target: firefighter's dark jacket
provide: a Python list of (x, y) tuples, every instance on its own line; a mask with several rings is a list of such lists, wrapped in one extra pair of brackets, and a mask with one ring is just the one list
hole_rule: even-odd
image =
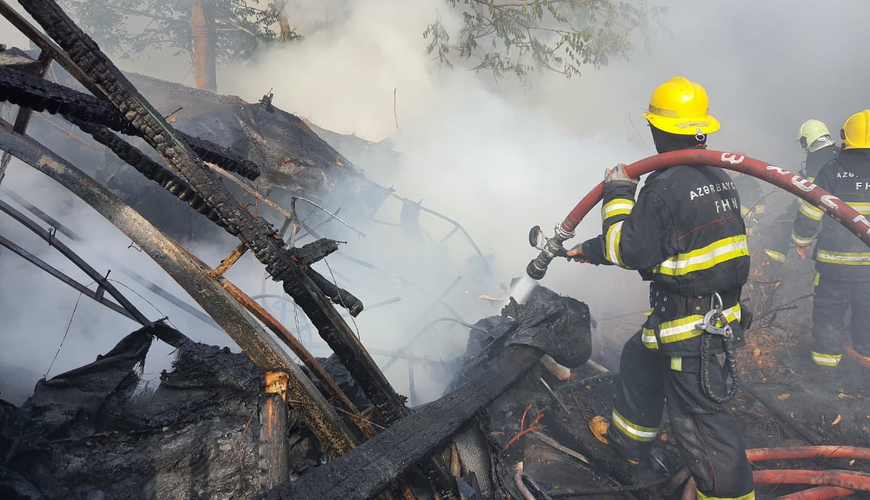
[[(698, 338), (702, 332), (692, 328), (709, 308), (709, 295), (717, 291), (726, 299), (726, 315), (734, 328), (739, 331), (739, 290), (747, 281), (750, 268), (745, 226), (740, 211), (740, 200), (734, 183), (724, 170), (706, 166), (677, 166), (650, 173), (635, 202), (636, 184), (626, 181), (609, 182), (605, 186), (602, 210), (603, 234), (583, 243), (583, 254), (591, 264), (619, 265), (624, 268), (638, 270), (645, 281), (651, 281), (651, 310), (644, 328), (644, 344), (651, 349), (659, 349), (670, 355), (698, 355)], [(688, 304), (672, 309), (669, 304), (658, 304), (667, 294), (672, 302)], [(701, 309), (691, 301), (696, 299), (706, 301)]]
[[(832, 145), (808, 153), (804, 167), (800, 171), (800, 175), (811, 181), (815, 180), (824, 165), (837, 157), (838, 150), (836, 146)], [(767, 250), (769, 255), (779, 262), (784, 262), (790, 243), (788, 228), (791, 226), (786, 222), (784, 233), (775, 228), (773, 238)], [(794, 212), (798, 209), (799, 204), (789, 209), (784, 216), (775, 222), (782, 223), (788, 221), (794, 216)]]
[[(791, 239), (794, 244), (800, 247), (808, 246), (821, 227), (814, 253), (817, 272), (826, 277), (842, 280), (855, 281), (870, 281), (870, 250), (861, 240), (814, 205), (801, 201)], [(830, 161), (822, 167), (815, 180), (816, 185), (841, 199), (858, 212), (865, 216), (870, 215), (870, 150), (866, 149), (842, 150), (836, 159)]]
[(835, 145), (831, 145), (806, 154), (807, 156), (804, 168), (800, 170), (800, 175), (812, 181), (817, 177), (823, 167), (832, 160), (836, 158), (838, 149)]

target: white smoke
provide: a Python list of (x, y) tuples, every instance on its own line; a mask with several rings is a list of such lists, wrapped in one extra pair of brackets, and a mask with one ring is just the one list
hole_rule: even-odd
[[(797, 170), (804, 154), (794, 141), (798, 127), (806, 118), (821, 118), (835, 134), (847, 116), (868, 106), (865, 85), (869, 71), (861, 58), (869, 4), (860, 0), (837, 1), (836, 10), (814, 3), (778, 0), (719, 2), (662, 1), (671, 11), (662, 19), (668, 29), (657, 32), (648, 47), (639, 42), (629, 61), (618, 61), (568, 81), (556, 74), (535, 74), (521, 84), (509, 78), (495, 82), (490, 74), (465, 71), (459, 59), (455, 71), (440, 67), (425, 50), (424, 29), (437, 17), (454, 32), (460, 23), (458, 13), (441, 0), (373, 0), (290, 1), (291, 23), (306, 39), (301, 43), (263, 49), (258, 59), (238, 66), (219, 66), (219, 89), (253, 102), (273, 87), (276, 105), (328, 129), (376, 141), (389, 137), (403, 158), (399, 173), (372, 172), (376, 181), (461, 222), (496, 266), (497, 282), (521, 275), (535, 252), (526, 244), (527, 229), (538, 223), (548, 232), (602, 177), (603, 169), (619, 162), (630, 162), (655, 153), (641, 114), (655, 85), (679, 74), (704, 84), (723, 129), (708, 140), (712, 149), (739, 150), (791, 170)], [(624, 313), (643, 306), (645, 290), (635, 273), (556, 261), (542, 284), (589, 303), (595, 316)], [(426, 302), (412, 303), (401, 286), (359, 272), (346, 287), (370, 303), (405, 294), (401, 303), (365, 313), (357, 320), (364, 343), (373, 348), (394, 349), (409, 335), (408, 323), (425, 310)], [(118, 61), (123, 68), (179, 81), (189, 73), (188, 60), (152, 52), (136, 62)], [(420, 350), (437, 359), (460, 353), (467, 332), (451, 330), (431, 337)], [(396, 258), (396, 264), (435, 291), (444, 290), (456, 276), (419, 268), (422, 258)], [(55, 338), (65, 327), (75, 297), (41, 297), (40, 303), (56, 304), (56, 317), (43, 329)], [(260, 293), (262, 274), (251, 262), (230, 275), (252, 294)], [(378, 249), (378, 242), (348, 237), (347, 253), (363, 256)], [(598, 234), (599, 219), (593, 212), (579, 229), (575, 243)], [(14, 324), (26, 323), (32, 312), (30, 303), (5, 295), (1, 299), (21, 311)], [(93, 345), (63, 361), (69, 367), (80, 364), (102, 350)], [(401, 392), (407, 389), (406, 375), (395, 369), (388, 374)], [(214, 265), (229, 249), (201, 249)], [(469, 321), (483, 308), (470, 293)], [(435, 380), (422, 399), (431, 399), (439, 394)], [(401, 239), (384, 239), (384, 247), (404, 244)], [(199, 340), (228, 343), (227, 339), (193, 336)], [(201, 326), (180, 327), (188, 333), (202, 331)], [(31, 362), (42, 367), (45, 356)], [(338, 269), (339, 258), (329, 260)]]

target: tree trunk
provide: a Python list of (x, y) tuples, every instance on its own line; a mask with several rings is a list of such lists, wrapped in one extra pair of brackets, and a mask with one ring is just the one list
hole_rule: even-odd
[(212, 0), (191, 0), (191, 17), (189, 22), (193, 41), (196, 88), (216, 91), (216, 40), (214, 14), (214, 6)]
[(277, 14), (282, 40), (285, 43), (292, 41), (295, 37), (295, 34), (291, 28), (289, 23), (289, 19), (287, 11), (287, 2), (285, 0), (280, 2), (280, 6), (278, 9)]

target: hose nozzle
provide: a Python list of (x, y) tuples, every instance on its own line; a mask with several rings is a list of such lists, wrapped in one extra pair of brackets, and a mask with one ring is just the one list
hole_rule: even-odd
[(535, 280), (540, 280), (545, 276), (549, 262), (553, 259), (547, 260), (542, 259), (543, 253), (535, 259), (529, 262), (527, 267), (526, 272), (528, 276)]
[(545, 276), (548, 267), (554, 258), (567, 255), (567, 251), (563, 246), (563, 242), (573, 237), (573, 233), (567, 233), (557, 226), (555, 230), (556, 235), (551, 238), (546, 238), (539, 226), (535, 226), (530, 230), (529, 237), (529, 242), (532, 247), (541, 250), (540, 254), (528, 264), (526, 271), (528, 276), (535, 280), (540, 280)]

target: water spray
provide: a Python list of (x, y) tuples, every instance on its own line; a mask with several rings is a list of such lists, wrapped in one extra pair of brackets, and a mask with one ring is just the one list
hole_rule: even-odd
[[(718, 167), (743, 173), (767, 182), (789, 192), (822, 210), (857, 236), (870, 248), (870, 221), (841, 200), (801, 176), (737, 152), (710, 151), (702, 149), (689, 149), (660, 154), (646, 158), (626, 166), (625, 171), (629, 177), (636, 178), (655, 170), (681, 165)], [(551, 262), (557, 257), (568, 256), (563, 244), (574, 236), (576, 227), (594, 206), (603, 198), (604, 186), (603, 181), (590, 191), (572, 210), (560, 225), (556, 226), (554, 237), (547, 238), (538, 225), (532, 228), (529, 235), (529, 244), (540, 251), (539, 255), (528, 264), (526, 273), (533, 280), (539, 280), (544, 277)]]

